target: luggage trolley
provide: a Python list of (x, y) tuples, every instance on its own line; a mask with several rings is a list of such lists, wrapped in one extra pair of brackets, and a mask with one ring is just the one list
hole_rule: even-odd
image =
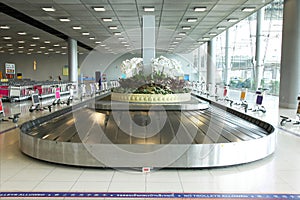
[(282, 118), (280, 124), (282, 126), (283, 126), (287, 123), (292, 123), (292, 125), (300, 125), (300, 94), (298, 97), (298, 106), (296, 112), (296, 119), (284, 116), (279, 116)]
[(52, 105), (56, 105), (60, 104), (61, 98), (60, 89), (61, 88), (57, 85), (55, 89), (55, 99), (52, 104)]
[[(5, 119), (5, 114), (4, 107), (2, 102), (2, 98), (0, 95), (0, 120), (3, 121), (7, 121), (9, 120)], [(18, 114), (14, 114), (10, 117), (7, 118), (10, 119), (13, 121), (11, 122), (17, 123), (19, 118), (20, 113), (16, 113)]]
[(261, 111), (262, 113), (266, 113), (266, 110), (264, 106), (262, 105), (264, 97), (265, 94), (268, 89), (266, 89), (258, 88), (258, 89), (255, 94), (256, 94), (255, 107), (253, 110), (253, 112)]
[(34, 110), (38, 111), (42, 111), (47, 107), (50, 113), (52, 111), (52, 107), (53, 106), (49, 105), (45, 107), (42, 107), (42, 105), (39, 98), (39, 94), (37, 93), (32, 93), (31, 96), (32, 104), (29, 109), (29, 112), (33, 112)]

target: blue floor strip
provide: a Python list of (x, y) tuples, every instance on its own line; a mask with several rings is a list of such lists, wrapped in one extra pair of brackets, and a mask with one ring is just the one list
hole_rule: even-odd
[(237, 194), (227, 193), (119, 193), (115, 192), (109, 193), (110, 192), (105, 193), (97, 192), (0, 192), (0, 198), (18, 198), (22, 197), (27, 198), (25, 197), (32, 198), (51, 198), (49, 197), (56, 198), (68, 197), (77, 198), (111, 198), (126, 199), (151, 198), (164, 199), (164, 198), (171, 199), (169, 198), (176, 199), (235, 199), (291, 199), (295, 200), (300, 199), (300, 194), (243, 194), (235, 193)]

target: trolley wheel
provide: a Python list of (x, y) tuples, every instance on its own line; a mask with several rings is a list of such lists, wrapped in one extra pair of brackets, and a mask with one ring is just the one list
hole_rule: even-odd
[(57, 104), (60, 104), (61, 102), (61, 100), (59, 98), (57, 101)]
[(35, 109), (32, 107), (30, 107), (29, 110), (29, 112), (33, 112)]
[(14, 118), (12, 119), (13, 123), (17, 123), (18, 122), (18, 118)]
[(286, 119), (282, 119), (280, 123), (281, 126), (284, 126), (286, 124), (287, 120)]

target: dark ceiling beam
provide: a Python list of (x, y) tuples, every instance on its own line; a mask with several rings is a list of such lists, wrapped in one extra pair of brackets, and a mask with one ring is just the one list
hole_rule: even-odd
[[(66, 41), (68, 40), (69, 36), (68, 36), (61, 32), (43, 23), (38, 21), (33, 18), (28, 16), (13, 8), (6, 5), (7, 4), (0, 3), (0, 12), (1, 12), (16, 19), (35, 27), (40, 29), (48, 33), (56, 36)], [(86, 49), (90, 51), (94, 49), (93, 48), (81, 42), (77, 41), (78, 45), (79, 46)]]

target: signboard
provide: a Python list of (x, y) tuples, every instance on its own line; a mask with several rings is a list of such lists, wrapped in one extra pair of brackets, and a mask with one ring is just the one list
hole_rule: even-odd
[(9, 63), (5, 63), (5, 70), (6, 74), (15, 74), (15, 64)]

